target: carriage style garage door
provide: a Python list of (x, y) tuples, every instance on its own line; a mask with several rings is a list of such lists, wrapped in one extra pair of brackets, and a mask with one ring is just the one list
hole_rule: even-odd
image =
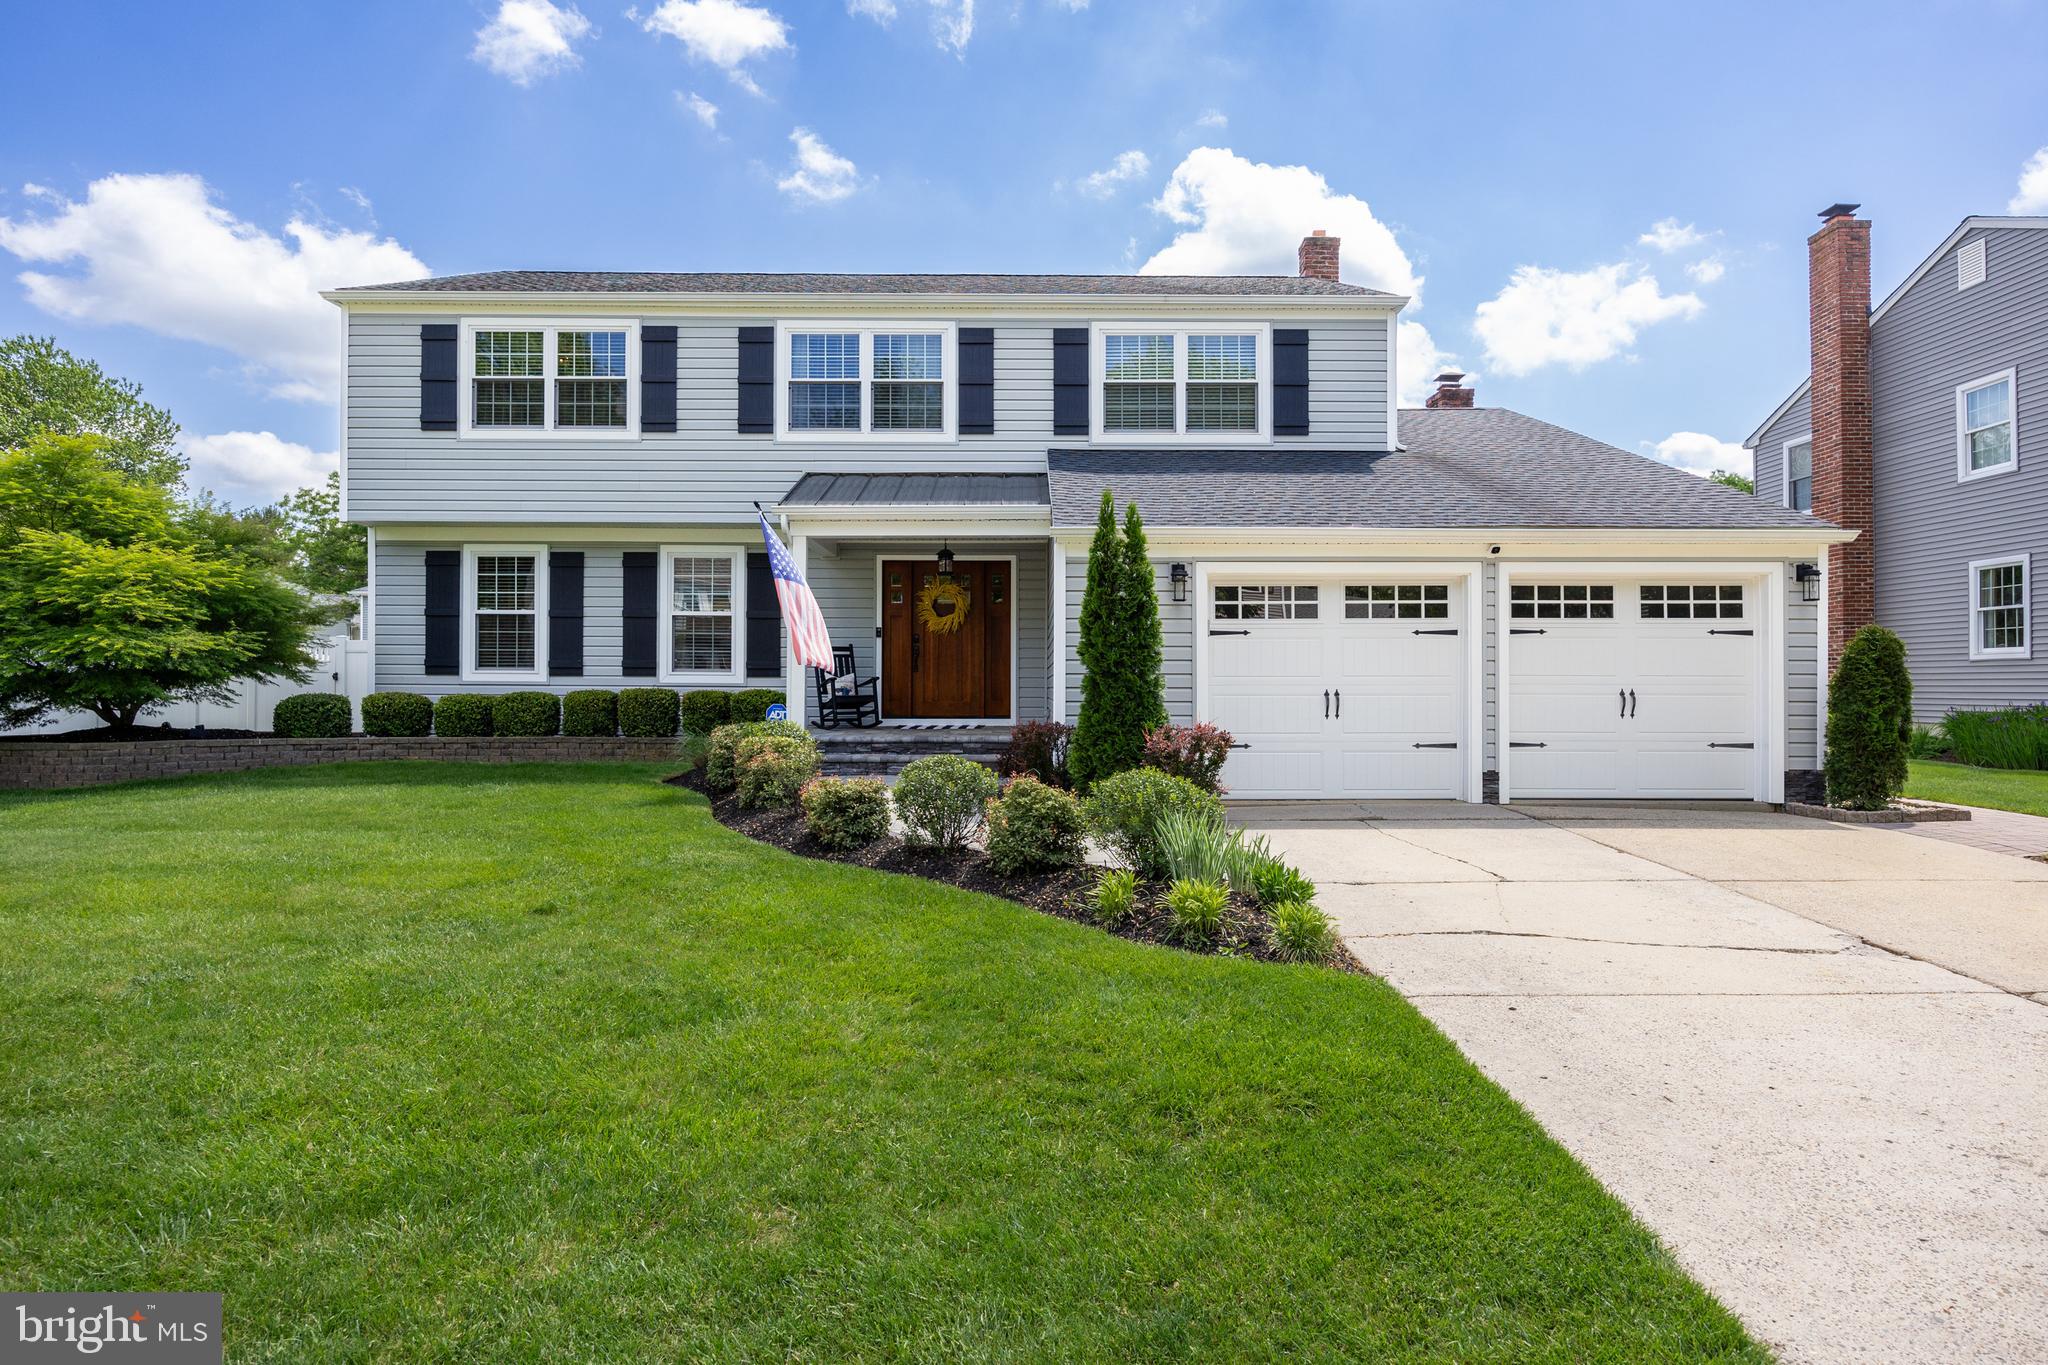
[(1467, 609), (1463, 577), (1384, 578), (1368, 572), (1234, 575), (1218, 570), (1209, 583), (1207, 608), (1208, 719), (1230, 732), (1238, 744), (1222, 776), (1233, 798), (1460, 798), (1463, 794), (1463, 745), (1466, 740)]
[(1758, 582), (1688, 568), (1683, 574), (1636, 579), (1582, 575), (1555, 581), (1510, 577), (1505, 607), (1507, 787), (1511, 801), (1538, 797), (1760, 798), (1760, 665), (1765, 623)]

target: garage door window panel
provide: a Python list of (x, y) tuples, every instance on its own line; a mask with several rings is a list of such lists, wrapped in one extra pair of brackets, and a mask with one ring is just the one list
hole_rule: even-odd
[(1349, 620), (1439, 620), (1449, 618), (1449, 586), (1445, 584), (1347, 584), (1344, 589), (1344, 617)]
[(1319, 588), (1315, 585), (1279, 584), (1275, 585), (1219, 585), (1214, 591), (1214, 618), (1218, 620), (1315, 620), (1319, 613)]
[(1639, 607), (1641, 618), (1650, 620), (1741, 619), (1744, 614), (1744, 593), (1741, 585), (1644, 584), (1639, 591)]
[(1510, 619), (1537, 620), (1612, 620), (1615, 616), (1615, 587), (1611, 584), (1512, 584), (1510, 590)]

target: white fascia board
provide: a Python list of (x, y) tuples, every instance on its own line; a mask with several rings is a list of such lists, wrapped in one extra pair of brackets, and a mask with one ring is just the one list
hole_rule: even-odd
[(1194, 295), (789, 294), (712, 294), (640, 292), (452, 292), (381, 290), (367, 293), (326, 291), (320, 296), (346, 310), (467, 314), (508, 309), (576, 313), (621, 309), (641, 315), (664, 313), (725, 317), (906, 316), (925, 313), (967, 318), (997, 315), (1026, 317), (1183, 314), (1281, 316), (1334, 314), (1364, 316), (1395, 315), (1410, 301), (1406, 296)]
[[(1408, 552), (1501, 558), (1581, 553), (1666, 560), (1700, 555), (1805, 558), (1817, 544), (1836, 544), (1854, 540), (1856, 533), (1835, 528), (1776, 528), (1735, 530), (1551, 529), (1547, 528), (1441, 529), (1404, 530), (1377, 528), (1212, 529), (1147, 526), (1148, 539), (1155, 555), (1235, 549), (1257, 552), (1281, 551), (1289, 559), (1343, 554), (1353, 556), (1374, 552)], [(1053, 533), (1070, 545), (1085, 544), (1092, 536), (1091, 528), (1059, 527)]]

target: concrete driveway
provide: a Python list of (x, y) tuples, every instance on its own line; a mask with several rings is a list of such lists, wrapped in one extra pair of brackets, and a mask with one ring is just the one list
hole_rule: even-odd
[(1749, 809), (1679, 810), (1586, 806), (1484, 807), (1392, 804), (1240, 805), (1232, 813), (1310, 874), (1354, 953), (1403, 992), (1663, 1238), (1682, 1263), (1784, 1358), (1795, 1361), (2037, 1361), (2048, 1359), (2048, 866), (2005, 854)]

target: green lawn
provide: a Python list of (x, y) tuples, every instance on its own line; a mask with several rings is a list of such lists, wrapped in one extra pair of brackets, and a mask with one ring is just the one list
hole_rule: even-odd
[(2048, 772), (1976, 768), (1959, 764), (1926, 760), (1912, 760), (1905, 794), (1910, 797), (2048, 816)]
[(700, 800), (633, 766), (499, 768), (364, 764), (0, 799), (0, 1285), (224, 1291), (230, 1360), (1127, 1359), (1761, 1360), (1761, 1352), (1584, 1171), (1378, 980), (1151, 949), (952, 888), (793, 858), (722, 830)]

